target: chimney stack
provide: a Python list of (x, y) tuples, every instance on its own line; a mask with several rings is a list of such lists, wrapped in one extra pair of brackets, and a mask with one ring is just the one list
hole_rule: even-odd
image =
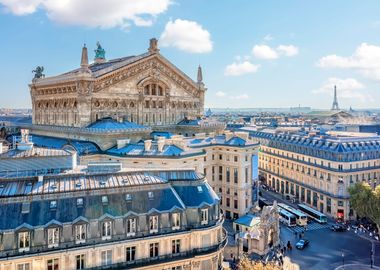
[(144, 143), (144, 150), (146, 151), (150, 151), (151, 149), (152, 140), (145, 140)]
[(160, 152), (162, 152), (166, 141), (164, 137), (159, 137), (157, 143), (159, 153)]
[(148, 49), (149, 52), (153, 54), (153, 53), (157, 53), (159, 52), (158, 45), (158, 40), (156, 38), (152, 38), (151, 40), (150, 38), (150, 45)]

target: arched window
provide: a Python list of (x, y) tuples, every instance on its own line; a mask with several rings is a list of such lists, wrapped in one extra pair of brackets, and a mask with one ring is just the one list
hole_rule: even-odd
[(134, 106), (135, 106), (133, 102), (130, 103), (130, 108), (134, 108)]
[(163, 90), (161, 86), (158, 86), (158, 94), (159, 96), (163, 96)]

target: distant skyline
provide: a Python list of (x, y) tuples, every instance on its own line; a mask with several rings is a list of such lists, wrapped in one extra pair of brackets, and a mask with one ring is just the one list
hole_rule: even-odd
[(235, 1), (175, 0), (115, 0), (109, 1), (91, 0), (67, 0), (63, 1), (49, 0), (0, 0), (0, 44), (2, 64), (0, 70), (0, 108), (31, 108), (31, 103), (28, 85), (33, 77), (32, 70), (38, 65), (44, 66), (46, 76), (53, 76), (79, 67), (81, 48), (85, 42), (89, 50), (89, 57), (93, 58), (97, 40), (106, 51), (106, 59), (141, 54), (147, 50), (149, 38), (158, 37), (161, 53), (188, 75), (195, 80), (198, 65), (202, 65), (204, 81), (208, 89), (204, 108), (286, 108), (299, 106), (326, 109), (331, 108), (333, 97), (333, 86), (337, 84), (339, 107), (344, 108), (380, 108), (380, 1), (373, 0), (357, 1), (344, 0), (307, 2), (299, 0), (279, 1), (272, 0), (262, 1), (239, 0)]

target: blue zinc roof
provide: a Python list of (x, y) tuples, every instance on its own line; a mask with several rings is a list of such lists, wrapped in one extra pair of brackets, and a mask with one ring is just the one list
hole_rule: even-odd
[(76, 150), (79, 155), (86, 154), (91, 154), (99, 152), (99, 148), (95, 143), (91, 142), (84, 141), (72, 140), (61, 138), (50, 137), (37, 135), (33, 135), (33, 141), (36, 146), (37, 146), (56, 149), (61, 149), (65, 147), (66, 146), (71, 146)]
[(156, 144), (152, 144), (150, 150), (146, 151), (143, 143), (138, 143), (140, 144), (130, 144), (125, 146), (125, 147), (118, 149), (115, 147), (108, 150), (107, 152), (111, 154), (123, 155), (144, 156), (177, 156), (181, 155), (184, 151), (178, 147), (174, 145), (164, 145), (162, 152), (158, 150), (158, 146)]
[(380, 158), (380, 136), (372, 137), (351, 137), (321, 136), (304, 136), (296, 134), (274, 134), (259, 132), (250, 132), (251, 136), (255, 137), (269, 139), (268, 146), (275, 148), (307, 155), (319, 157), (332, 160), (345, 161), (350, 161), (372, 159)]
[(104, 118), (102, 119), (97, 121), (89, 125), (88, 128), (106, 129), (109, 130), (116, 129), (118, 130), (123, 129), (134, 129), (145, 128), (144, 126), (136, 124), (137, 123), (129, 122), (130, 121), (119, 122), (111, 118)]

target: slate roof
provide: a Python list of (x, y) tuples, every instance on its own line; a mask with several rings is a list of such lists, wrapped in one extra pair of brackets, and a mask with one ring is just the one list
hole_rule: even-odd
[[(39, 182), (33, 178), (24, 180), (10, 181), (0, 181), (0, 196), (3, 200), (0, 209), (0, 216), (8, 218), (0, 219), (0, 231), (16, 229), (24, 224), (31, 226), (45, 226), (53, 221), (60, 223), (71, 223), (81, 218), (88, 220), (99, 219), (106, 216), (113, 217), (123, 217), (130, 214), (148, 214), (154, 212), (169, 212), (176, 209), (195, 208), (219, 203), (219, 198), (200, 174), (190, 170), (179, 171), (132, 172), (125, 172), (114, 174), (85, 175), (79, 174), (72, 174), (48, 177)], [(30, 202), (29, 213), (22, 213), (22, 209), (25, 202)], [(77, 205), (77, 198), (83, 198), (83, 205)], [(50, 208), (51, 200), (56, 200), (56, 207)], [(86, 193), (74, 191), (84, 191), (86, 190), (98, 190), (95, 192)], [(71, 196), (58, 196), (62, 193), (70, 192)], [(103, 201), (102, 196), (107, 196), (108, 202)], [(179, 182), (173, 181), (167, 182), (171, 180), (179, 179), (184, 180)], [(45, 195), (37, 198), (33, 195)], [(167, 177), (168, 179), (161, 178), (160, 176)]]

